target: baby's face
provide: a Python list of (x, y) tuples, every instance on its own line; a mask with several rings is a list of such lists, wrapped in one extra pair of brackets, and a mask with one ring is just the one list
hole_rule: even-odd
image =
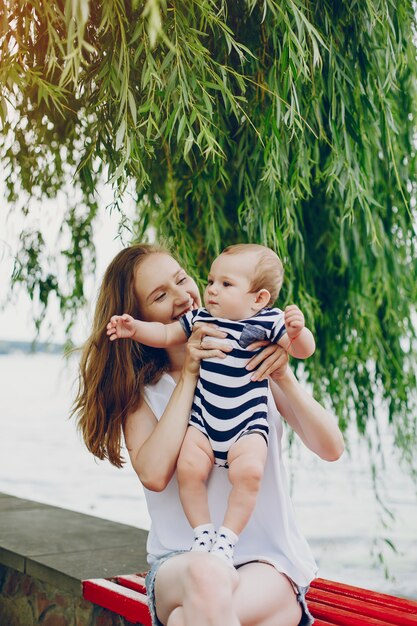
[(253, 306), (256, 294), (250, 292), (250, 285), (256, 261), (256, 255), (252, 253), (243, 253), (241, 254), (222, 254), (214, 260), (208, 278), (208, 283), (204, 293), (204, 305), (213, 317), (228, 319), (235, 321), (251, 317), (258, 311)]

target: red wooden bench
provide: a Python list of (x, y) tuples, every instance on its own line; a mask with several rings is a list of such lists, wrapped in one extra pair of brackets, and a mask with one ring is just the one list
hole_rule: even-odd
[[(417, 626), (417, 602), (319, 578), (313, 582), (307, 596), (309, 609), (316, 619), (315, 626)], [(110, 579), (92, 579), (83, 581), (83, 597), (87, 600), (122, 616), (132, 623), (151, 626), (143, 575), (125, 575)]]

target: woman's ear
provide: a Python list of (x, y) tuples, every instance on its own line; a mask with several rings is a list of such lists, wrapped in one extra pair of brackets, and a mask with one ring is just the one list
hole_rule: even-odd
[(266, 289), (262, 289), (257, 292), (253, 295), (255, 296), (252, 308), (256, 311), (260, 311), (261, 309), (266, 307), (269, 303), (271, 298), (271, 296), (270, 292)]

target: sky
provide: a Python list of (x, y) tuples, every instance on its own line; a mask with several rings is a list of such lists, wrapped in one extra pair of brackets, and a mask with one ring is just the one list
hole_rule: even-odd
[[(20, 289), (18, 293), (10, 296), (10, 278), (13, 270), (14, 258), (17, 250), (19, 234), (23, 227), (40, 227), (44, 238), (51, 246), (55, 246), (63, 211), (57, 210), (56, 203), (65, 202), (65, 198), (59, 198), (55, 201), (48, 201), (55, 206), (45, 207), (33, 206), (26, 218), (9, 208), (4, 201), (4, 192), (0, 183), (0, 222), (0, 340), (32, 341), (36, 334), (33, 318), (33, 304), (24, 289)], [(72, 336), (75, 342), (83, 342), (88, 334), (92, 311), (98, 287), (105, 269), (113, 257), (123, 246), (118, 233), (118, 214), (105, 209), (111, 198), (111, 190), (103, 188), (100, 194), (100, 205), (102, 209), (96, 221), (94, 235), (97, 257), (96, 275), (86, 282), (86, 292), (88, 305), (76, 325)], [(56, 302), (52, 302), (52, 306), (48, 310), (44, 326), (39, 336), (40, 341), (65, 342), (65, 325), (62, 319)]]

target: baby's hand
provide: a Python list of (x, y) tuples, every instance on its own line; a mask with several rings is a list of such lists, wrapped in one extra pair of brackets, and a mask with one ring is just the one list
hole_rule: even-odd
[(135, 332), (134, 318), (126, 313), (121, 316), (119, 315), (115, 315), (111, 317), (110, 321), (107, 325), (107, 334), (111, 341), (121, 338), (132, 338)]
[(288, 336), (291, 340), (297, 337), (305, 326), (305, 321), (304, 316), (301, 310), (295, 305), (290, 305), (285, 308), (284, 315), (284, 320)]

